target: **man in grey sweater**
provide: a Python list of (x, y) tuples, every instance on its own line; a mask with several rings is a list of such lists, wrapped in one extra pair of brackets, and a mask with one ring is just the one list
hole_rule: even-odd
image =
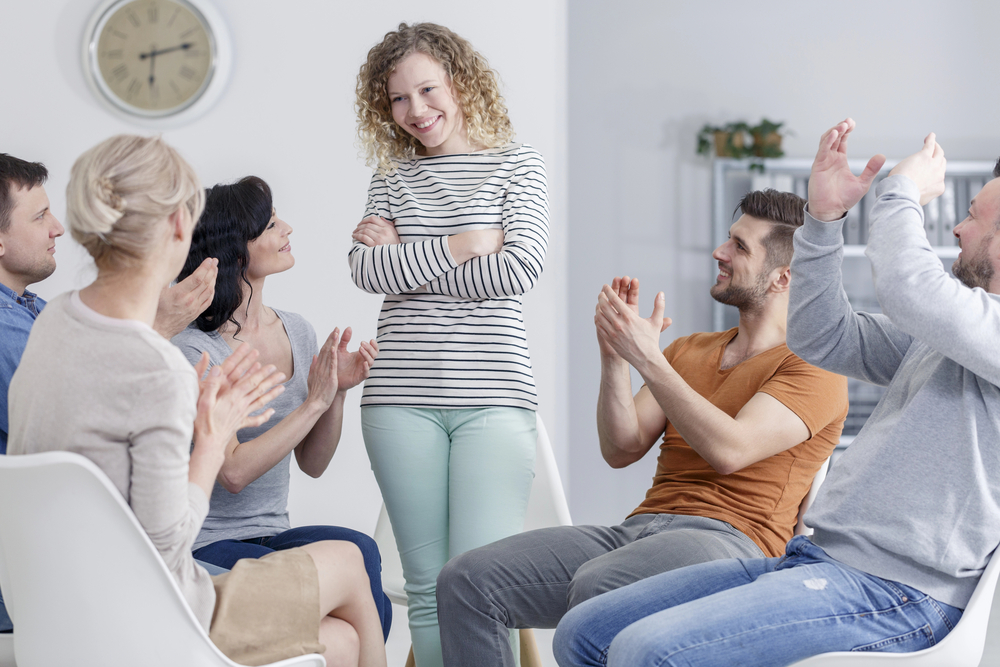
[(847, 211), (865, 194), (886, 158), (874, 156), (859, 178), (849, 172), (845, 141), (855, 125), (849, 118), (823, 134), (811, 174), (806, 222), (795, 234), (787, 341), (795, 353), (817, 366), (888, 387), (861, 433), (830, 473), (805, 521), (816, 530), (812, 538), (793, 537), (782, 558), (712, 562), (664, 574), (600, 596), (570, 611), (558, 628), (553, 647), (560, 665), (786, 665), (820, 653), (849, 650), (907, 652), (934, 646), (955, 626), (1000, 538), (1000, 297), (1000, 177), (987, 184), (973, 201), (967, 218), (954, 229), (962, 250), (949, 277), (925, 237), (921, 206), (943, 192), (945, 159), (932, 133), (920, 151), (899, 163), (879, 186), (867, 251), (883, 316), (853, 312), (842, 286), (842, 227)]

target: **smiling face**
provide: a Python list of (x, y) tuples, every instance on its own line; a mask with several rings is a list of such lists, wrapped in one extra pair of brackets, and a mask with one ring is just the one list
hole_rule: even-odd
[(980, 287), (988, 291), (996, 293), (998, 288), (994, 285), (998, 264), (1000, 264), (1000, 234), (997, 234), (997, 224), (1000, 219), (1000, 179), (994, 179), (985, 185), (974, 198), (970, 206), (968, 217), (955, 227), (953, 233), (958, 239), (962, 250), (952, 267), (953, 274), (969, 288)]
[(55, 240), (65, 232), (64, 228), (51, 212), (47, 195), (43, 186), (39, 185), (28, 189), (11, 185), (11, 196), (15, 203), (10, 215), (10, 224), (6, 232), (0, 232), (0, 281), (20, 295), (27, 286), (45, 279), (56, 269), (55, 250)]
[(418, 139), (423, 146), (425, 155), (437, 155), (472, 152), (475, 148), (469, 143), (465, 119), (454, 93), (450, 78), (440, 63), (430, 56), (419, 51), (411, 54), (402, 60), (388, 78), (387, 89), (394, 121), (406, 132)]
[(719, 271), (716, 282), (710, 290), (710, 294), (716, 301), (737, 307), (740, 311), (751, 312), (759, 310), (765, 301), (770, 283), (771, 271), (766, 268), (766, 249), (762, 241), (770, 231), (771, 223), (744, 214), (731, 226), (729, 239), (715, 250), (712, 256), (718, 261)]
[(291, 226), (277, 216), (276, 210), (272, 209), (272, 215), (265, 229), (261, 235), (247, 244), (247, 248), (249, 259), (247, 270), (247, 279), (263, 278), (269, 275), (285, 271), (294, 266), (295, 260), (291, 252), (289, 237), (293, 230)]

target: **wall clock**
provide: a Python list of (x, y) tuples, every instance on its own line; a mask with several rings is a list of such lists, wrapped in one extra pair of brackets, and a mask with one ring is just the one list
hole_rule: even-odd
[(224, 22), (209, 0), (106, 0), (94, 13), (84, 35), (84, 68), (88, 81), (100, 100), (112, 110), (132, 120), (189, 120), (207, 110), (218, 98), (225, 86), (231, 65), (231, 45)]

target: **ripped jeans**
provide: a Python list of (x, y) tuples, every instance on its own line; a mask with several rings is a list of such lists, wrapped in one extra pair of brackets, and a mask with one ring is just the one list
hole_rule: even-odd
[(617, 667), (707, 667), (711, 666), (774, 667), (788, 665), (817, 654), (836, 651), (912, 652), (933, 646), (952, 630), (963, 611), (938, 601), (909, 586), (870, 575), (833, 560), (821, 549), (802, 536), (791, 539), (782, 558), (721, 560), (668, 572), (595, 597), (570, 610), (559, 624), (552, 646), (560, 667), (591, 665)]

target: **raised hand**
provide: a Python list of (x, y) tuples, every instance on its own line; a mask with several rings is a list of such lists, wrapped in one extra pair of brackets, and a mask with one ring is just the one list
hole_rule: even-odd
[[(196, 447), (207, 447), (220, 453), (240, 428), (258, 426), (270, 419), (274, 411), (269, 409), (257, 415), (251, 416), (283, 392), (285, 375), (279, 372), (271, 365), (263, 367), (256, 361), (258, 353), (245, 342), (219, 366), (214, 366), (200, 382), (198, 404), (194, 430)], [(203, 355), (196, 368), (200, 378), (208, 364), (207, 353)]]
[(900, 162), (890, 171), (890, 175), (903, 175), (911, 179), (918, 187), (920, 191), (920, 205), (923, 206), (944, 192), (946, 163), (943, 150), (936, 140), (936, 135), (932, 132), (925, 139), (924, 144), (920, 151), (906, 158)]
[(308, 388), (308, 400), (318, 402), (324, 410), (331, 405), (339, 389), (338, 366), (338, 352), (337, 347), (341, 338), (339, 328), (335, 328), (330, 334), (319, 351), (319, 355), (314, 355), (309, 371), (307, 384)]
[(659, 334), (671, 325), (671, 319), (664, 317), (665, 297), (663, 292), (658, 293), (655, 299), (652, 315), (648, 318), (641, 318), (638, 313), (638, 285), (635, 286), (634, 295), (635, 304), (630, 303), (632, 296), (631, 284), (625, 293), (626, 299), (621, 298), (622, 284), (620, 280), (617, 289), (605, 284), (599, 296), (595, 316), (595, 323), (602, 350), (606, 346), (632, 365), (636, 367), (647, 361), (660, 355)]
[(871, 158), (860, 176), (854, 176), (848, 166), (846, 150), (848, 136), (855, 126), (853, 119), (847, 118), (822, 135), (816, 157), (813, 164), (808, 186), (809, 213), (815, 218), (822, 221), (831, 221), (840, 219), (866, 194), (878, 172), (882, 167), (886, 159), (884, 155), (878, 154)]
[(394, 226), (394, 222), (375, 215), (371, 215), (363, 219), (352, 233), (352, 238), (371, 248), (379, 245), (399, 244), (400, 240)]
[(362, 341), (357, 352), (348, 353), (347, 346), (352, 337), (352, 330), (349, 326), (345, 330), (337, 352), (338, 364), (339, 387), (343, 391), (358, 385), (369, 377), (371, 367), (378, 354), (378, 346), (375, 340)]
[(197, 269), (182, 281), (175, 285), (166, 287), (161, 293), (153, 328), (168, 340), (182, 331), (206, 309), (213, 302), (218, 269), (218, 260), (214, 258), (206, 258)]
[[(638, 312), (639, 280), (626, 276), (614, 278), (611, 283), (611, 290), (637, 314)], [(600, 335), (600, 331), (598, 328), (598, 339), (600, 351), (603, 356), (614, 357), (618, 356), (614, 349), (607, 340)], [(599, 310), (601, 301), (599, 296), (597, 309)], [(595, 313), (595, 324), (596, 322), (596, 311)]]

